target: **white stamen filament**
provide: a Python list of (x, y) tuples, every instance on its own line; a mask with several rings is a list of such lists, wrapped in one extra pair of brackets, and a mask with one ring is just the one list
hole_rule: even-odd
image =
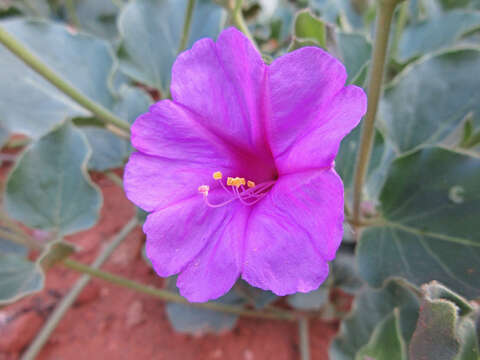
[(267, 194), (269, 189), (274, 185), (275, 181), (270, 181), (259, 184), (252, 187), (247, 188), (243, 185), (229, 185), (232, 189), (228, 189), (226, 185), (222, 182), (221, 177), (217, 175), (214, 179), (219, 182), (221, 186), (230, 197), (229, 199), (217, 204), (211, 203), (208, 198), (208, 191), (204, 192), (201, 191), (204, 197), (204, 200), (208, 207), (216, 208), (224, 206), (238, 199), (241, 203), (247, 206), (251, 206), (258, 202)]

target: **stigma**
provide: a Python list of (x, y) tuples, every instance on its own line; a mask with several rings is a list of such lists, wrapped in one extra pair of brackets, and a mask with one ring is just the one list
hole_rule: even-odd
[(257, 185), (254, 181), (248, 180), (242, 177), (227, 177), (226, 184), (223, 181), (223, 175), (221, 171), (217, 171), (212, 174), (213, 179), (218, 182), (223, 189), (228, 195), (227, 200), (220, 203), (211, 203), (208, 198), (210, 186), (206, 185), (202, 185), (198, 187), (198, 191), (203, 195), (205, 203), (210, 207), (215, 208), (221, 207), (237, 200), (243, 204), (249, 206), (253, 205), (261, 200), (268, 192), (275, 182), (276, 181), (268, 181)]

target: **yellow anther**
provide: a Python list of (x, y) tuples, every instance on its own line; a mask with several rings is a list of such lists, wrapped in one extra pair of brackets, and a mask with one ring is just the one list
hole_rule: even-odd
[(245, 185), (246, 183), (244, 178), (243, 178), (236, 177), (231, 180), (231, 184), (228, 184), (228, 179), (227, 181), (227, 185), (230, 185), (238, 187), (241, 185)]
[(250, 188), (255, 187), (255, 182), (249, 180), (248, 182), (247, 180), (247, 186)]
[(213, 176), (212, 174), (214, 180), (218, 180), (222, 179), (222, 175), (223, 176), (221, 172), (219, 171), (215, 172), (214, 171)]
[(232, 186), (233, 184), (234, 178), (230, 177), (228, 177), (227, 180), (227, 185)]
[(198, 191), (203, 194), (206, 195), (208, 195), (208, 193), (210, 189), (211, 188), (207, 185), (202, 185), (198, 187)]

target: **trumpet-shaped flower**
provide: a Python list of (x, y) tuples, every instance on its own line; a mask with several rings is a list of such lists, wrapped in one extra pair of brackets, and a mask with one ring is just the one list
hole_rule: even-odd
[(131, 201), (149, 213), (143, 229), (147, 236), (146, 252), (157, 273), (164, 277), (179, 273), (177, 284), (181, 294), (191, 301), (201, 302), (217, 298), (226, 293), (240, 276), (252, 285), (282, 295), (315, 290), (328, 276), (328, 262), (333, 260), (342, 238), (343, 208), (343, 184), (334, 169), (334, 160), (343, 137), (358, 124), (366, 109), (366, 96), (360, 88), (351, 85), (345, 86), (346, 70), (338, 60), (319, 48), (305, 47), (280, 57), (267, 66), (257, 51), (242, 33), (232, 28), (222, 32), (217, 41), (203, 39), (196, 42), (191, 49), (179, 55), (172, 68), (171, 99), (158, 102), (136, 120), (132, 127), (132, 143), (137, 151), (131, 155), (124, 174), (126, 194)]

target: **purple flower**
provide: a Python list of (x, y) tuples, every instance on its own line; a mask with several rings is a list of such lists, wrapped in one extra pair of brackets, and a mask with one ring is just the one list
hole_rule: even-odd
[(137, 151), (131, 155), (125, 171), (125, 187), (128, 199), (150, 213), (143, 228), (147, 236), (146, 252), (157, 273), (164, 277), (179, 273), (177, 284), (181, 294), (194, 303), (217, 298), (226, 293), (240, 276), (252, 285), (282, 295), (315, 290), (328, 276), (328, 261), (332, 260), (342, 239), (343, 205), (343, 184), (334, 170), (334, 160), (341, 140), (360, 120), (366, 110), (366, 96), (360, 88), (350, 85), (345, 87), (346, 71), (342, 64), (326, 52), (316, 47), (306, 47), (280, 57), (270, 65), (264, 64), (260, 55), (242, 33), (232, 28), (222, 32), (216, 43), (209, 38), (197, 41), (191, 49), (180, 54), (173, 66), (171, 89), (172, 100), (158, 101), (132, 125), (132, 143)]

